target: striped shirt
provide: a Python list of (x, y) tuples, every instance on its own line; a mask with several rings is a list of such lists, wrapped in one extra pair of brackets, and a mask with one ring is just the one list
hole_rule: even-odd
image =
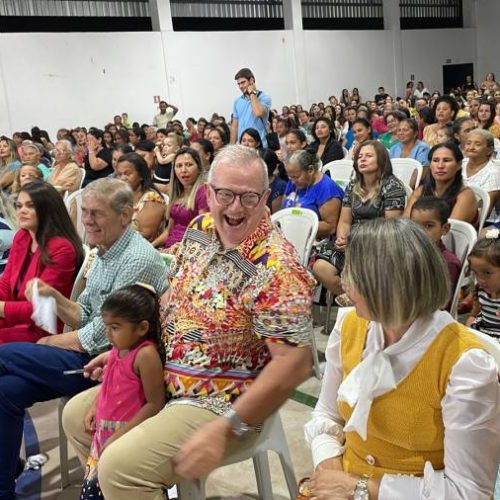
[(78, 300), (80, 308), (80, 327), (78, 331), (78, 337), (83, 348), (91, 355), (96, 355), (108, 349), (110, 344), (106, 336), (106, 329), (100, 314), (101, 305), (114, 290), (140, 282), (152, 285), (160, 296), (167, 288), (166, 269), (163, 259), (153, 246), (139, 234), (129, 227), (112, 246), (108, 251), (97, 254), (88, 275), (86, 286)]
[(500, 342), (500, 299), (493, 299), (483, 290), (479, 290), (478, 295), (478, 301), (481, 308), (481, 312), (477, 317), (473, 327), (482, 332), (487, 334), (496, 339)]

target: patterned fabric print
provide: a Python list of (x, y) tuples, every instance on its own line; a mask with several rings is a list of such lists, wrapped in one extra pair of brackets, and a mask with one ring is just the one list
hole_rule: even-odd
[(311, 291), (315, 281), (297, 262), (294, 249), (278, 229), (273, 227), (266, 216), (255, 231), (237, 248), (224, 251), (217, 240), (210, 214), (204, 214), (193, 221), (176, 253), (176, 264), (171, 271), (171, 304), (161, 313), (168, 361), (165, 366), (165, 378), (168, 398), (172, 398), (171, 403), (188, 403), (204, 407), (220, 414), (242, 393), (246, 390), (271, 358), (266, 341), (285, 343), (300, 347), (309, 345), (312, 328), (311, 319)]
[(102, 448), (109, 437), (126, 424), (126, 422), (120, 422), (100, 420), (94, 436), (90, 452), (85, 469), (85, 476), (83, 480), (82, 485), (80, 500), (92, 500), (104, 498), (101, 491), (98, 481), (98, 473), (97, 469), (98, 461)]

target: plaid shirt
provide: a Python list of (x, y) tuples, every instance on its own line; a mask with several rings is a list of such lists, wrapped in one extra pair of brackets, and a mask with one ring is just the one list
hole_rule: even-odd
[(120, 288), (140, 282), (152, 285), (160, 296), (167, 288), (166, 269), (162, 258), (150, 243), (129, 227), (108, 251), (97, 255), (90, 269), (85, 289), (77, 300), (80, 307), (80, 327), (78, 331), (79, 340), (83, 348), (91, 355), (96, 355), (109, 347), (109, 342), (105, 333), (106, 329), (100, 314), (101, 307), (106, 298), (114, 291)]

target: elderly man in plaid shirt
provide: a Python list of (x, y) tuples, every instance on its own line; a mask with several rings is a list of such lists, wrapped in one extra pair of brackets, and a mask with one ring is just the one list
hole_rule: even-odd
[[(55, 297), (58, 317), (73, 328), (71, 332), (45, 337), (36, 344), (26, 343), (13, 343), (0, 347), (0, 500), (15, 499), (15, 478), (23, 430), (24, 410), (35, 403), (63, 396), (71, 396), (91, 386), (94, 383), (80, 375), (63, 375), (63, 371), (80, 369), (96, 355), (109, 348), (105, 327), (100, 315), (100, 307), (109, 294), (122, 287), (138, 282), (151, 284), (160, 295), (167, 287), (165, 266), (160, 255), (142, 236), (131, 229), (130, 224), (133, 212), (133, 193), (125, 183), (116, 179), (102, 179), (90, 184), (84, 191), (82, 201), (82, 215), (88, 242), (99, 249), (89, 272), (85, 290), (75, 303), (38, 279), (39, 294)], [(31, 290), (27, 290), (27, 297), (31, 297)]]

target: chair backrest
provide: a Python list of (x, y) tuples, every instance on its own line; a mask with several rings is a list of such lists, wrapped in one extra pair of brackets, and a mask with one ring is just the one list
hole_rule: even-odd
[(404, 183), (408, 185), (412, 185), (410, 181), (415, 171), (416, 175), (415, 187), (419, 186), (423, 171), (423, 167), (421, 163), (415, 159), (407, 158), (393, 158), (391, 162), (393, 170), (393, 174)]
[(493, 338), (486, 334), (470, 328), (468, 329), (480, 340), (484, 347), (486, 351), (487, 351), (492, 355), (495, 360), (500, 372), (500, 344)]
[(85, 168), (80, 168), (81, 173), (81, 177), (79, 185), (79, 189), (82, 189), (82, 186), (86, 175), (86, 171)]
[(447, 248), (451, 250), (458, 257), (462, 264), (462, 269), (458, 279), (456, 287), (454, 291), (450, 308), (450, 314), (457, 319), (457, 313), (460, 296), (461, 287), (468, 273), (468, 264), (467, 257), (477, 240), (477, 233), (474, 227), (468, 223), (460, 220), (449, 219), (451, 229), (449, 233), (443, 237), (443, 242)]
[(478, 203), (479, 221), (478, 229), (478, 233), (481, 231), (488, 216), (490, 207), (490, 198), (488, 192), (483, 189), (476, 186), (469, 185), (470, 189), (473, 191), (475, 196)]
[(404, 181), (403, 184), (405, 189), (406, 195), (405, 207), (407, 205), (413, 193), (413, 191), (411, 187), (407, 184)]
[[(85, 244), (83, 245), (84, 253), (84, 259), (78, 272), (74, 282), (72, 290), (70, 296), (70, 301), (76, 302), (81, 294), (85, 288), (86, 283), (85, 279), (85, 275), (89, 263), (90, 253), (90, 248)], [(74, 329), (69, 326), (65, 324), (64, 332), (72, 331)]]
[(273, 223), (279, 226), (288, 240), (292, 243), (296, 250), (301, 264), (305, 266), (307, 265), (312, 247), (316, 237), (319, 223), (317, 214), (312, 210), (304, 208), (286, 208), (274, 213), (271, 218)]
[(344, 156), (343, 157), (344, 159), (348, 159), (349, 157), (349, 153), (348, 149), (344, 146), (342, 148)]
[(330, 162), (323, 166), (323, 173), (329, 172), (330, 177), (340, 185), (341, 183), (336, 180), (343, 181), (349, 180), (354, 177), (353, 161), (349, 159), (344, 159), (342, 160), (337, 160)]
[(70, 194), (65, 201), (66, 207), (71, 217), (77, 231), (82, 241), (85, 241), (85, 230), (82, 219), (82, 212), (81, 208), (82, 200), (82, 194), (83, 190), (81, 189)]

